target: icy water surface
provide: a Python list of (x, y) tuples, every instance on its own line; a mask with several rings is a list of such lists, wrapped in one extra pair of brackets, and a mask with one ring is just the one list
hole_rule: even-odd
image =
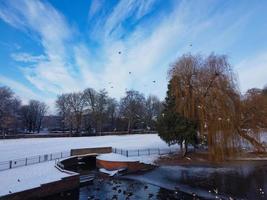
[(171, 190), (177, 190), (185, 192), (189, 194), (195, 193), (205, 199), (237, 199), (260, 200), (267, 199), (267, 195), (265, 194), (267, 191), (267, 162), (257, 162), (246, 162), (232, 163), (225, 166), (163, 166), (144, 174), (125, 176), (128, 178), (157, 185)]
[(158, 200), (179, 199), (183, 200), (200, 199), (220, 199), (231, 200), (235, 199), (254, 200), (266, 200), (267, 184), (267, 163), (262, 161), (258, 162), (252, 161), (250, 162), (228, 163), (227, 165), (219, 166), (211, 166), (207, 165), (203, 166), (198, 166), (194, 165), (188, 166), (162, 166), (148, 172), (144, 173), (122, 176), (115, 178), (105, 178), (98, 175), (92, 184), (78, 189), (73, 192), (62, 193), (56, 196), (47, 198), (44, 200), (91, 200), (114, 200), (119, 199), (123, 200), (128, 199), (149, 199)]
[(93, 184), (82, 188), (80, 188), (80, 196), (79, 200), (97, 199), (104, 200), (117, 200), (115, 199), (122, 200), (128, 199), (137, 200), (147, 199), (154, 200), (163, 200), (180, 199), (185, 200), (198, 199), (194, 198), (190, 195), (180, 192), (167, 190), (154, 185), (143, 183), (139, 181), (134, 180), (122, 179), (107, 178), (103, 179), (101, 178), (95, 180)]

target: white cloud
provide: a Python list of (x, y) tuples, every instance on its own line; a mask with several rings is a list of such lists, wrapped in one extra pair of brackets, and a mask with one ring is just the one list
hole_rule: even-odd
[(46, 91), (54, 93), (54, 94), (76, 90), (79, 88), (79, 85), (72, 76), (72, 67), (69, 65), (68, 60), (69, 55), (67, 54), (66, 45), (71, 36), (72, 30), (62, 15), (49, 4), (38, 1), (20, 1), (15, 3), (10, 1), (10, 4), (6, 5), (5, 9), (1, 9), (1, 18), (11, 25), (22, 30), (30, 31), (38, 37), (43, 47), (44, 55), (38, 56), (32, 56), (28, 54), (12, 54), (11, 56), (15, 59), (26, 62), (37, 62), (29, 67), (23, 67), (22, 70), (26, 78), (41, 91)]
[[(133, 0), (129, 1), (120, 1), (112, 11), (97, 21), (92, 32), (97, 36), (97, 41), (101, 46), (97, 49), (93, 49), (84, 42), (75, 39), (75, 30), (68, 23), (64, 16), (49, 4), (42, 1), (22, 1), (6, 3), (4, 7), (0, 7), (0, 17), (9, 24), (34, 36), (43, 48), (43, 54), (35, 56), (26, 53), (12, 54), (12, 58), (18, 61), (30, 62), (30, 67), (21, 68), (24, 75), (31, 84), (41, 91), (55, 95), (60, 93), (81, 90), (87, 87), (98, 89), (105, 88), (113, 97), (120, 98), (124, 93), (126, 89), (136, 89), (146, 94), (151, 93), (164, 97), (167, 84), (166, 76), (169, 63), (178, 55), (190, 50), (189, 45), (192, 41), (198, 38), (199, 34), (212, 29), (220, 17), (221, 12), (210, 18), (214, 3), (209, 0), (209, 4), (202, 1), (183, 1), (178, 4), (166, 15), (161, 15), (145, 23), (138, 24), (130, 33), (121, 25), (131, 16), (138, 20), (152, 11), (156, 1), (140, 1)], [(208, 38), (206, 49), (210, 43), (217, 43), (219, 39), (224, 39), (241, 24), (242, 20), (230, 27), (227, 22), (214, 31), (213, 38)], [(103, 6), (96, 0), (90, 5), (89, 18), (97, 14)], [(264, 69), (264, 59), (260, 58), (259, 67), (260, 72)], [(240, 77), (247, 77), (245, 70)], [(122, 35), (127, 35), (123, 39), (119, 38)], [(151, 82), (156, 79), (156, 84)]]

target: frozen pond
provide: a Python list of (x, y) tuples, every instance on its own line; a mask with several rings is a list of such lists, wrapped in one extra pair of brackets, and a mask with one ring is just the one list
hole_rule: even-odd
[(267, 162), (262, 161), (260, 162), (243, 162), (228, 164), (228, 166), (163, 166), (144, 174), (126, 176), (129, 178), (157, 185), (163, 188), (182, 191), (190, 194), (194, 193), (206, 199), (212, 199), (216, 198), (229, 199), (233, 198), (236, 199), (266, 199), (267, 197), (265, 194), (267, 191)]
[[(148, 172), (144, 173), (122, 176), (115, 178), (105, 178), (99, 175), (97, 177), (92, 184), (78, 189), (74, 193), (70, 194), (66, 193), (62, 197), (58, 196), (54, 199), (78, 200), (97, 199), (114, 199), (152, 199), (156, 200), (175, 199), (182, 199), (186, 200), (193, 199), (224, 199), (230, 200), (234, 199), (259, 200), (266, 199), (267, 183), (267, 162), (252, 161), (250, 162), (237, 162), (225, 165), (217, 166), (202, 165), (180, 166), (162, 166)], [(54, 198), (50, 197), (47, 199), (51, 200)]]

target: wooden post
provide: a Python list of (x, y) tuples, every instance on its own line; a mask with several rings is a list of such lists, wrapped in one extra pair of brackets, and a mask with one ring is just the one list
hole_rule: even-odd
[(12, 166), (12, 161), (9, 161), (9, 167), (11, 170)]
[(27, 158), (25, 158), (25, 166), (27, 166)]
[(140, 155), (139, 152), (139, 148), (138, 151), (138, 157)]
[(128, 158), (128, 150), (126, 150), (126, 155)]
[(52, 152), (50, 155), (50, 160), (52, 160)]
[(39, 155), (39, 164), (41, 161), (41, 155)]
[(63, 158), (63, 153), (61, 151), (61, 158)]
[(150, 149), (148, 149), (148, 155), (150, 155)]

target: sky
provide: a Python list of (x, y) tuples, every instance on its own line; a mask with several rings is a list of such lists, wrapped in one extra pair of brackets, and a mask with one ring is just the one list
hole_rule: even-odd
[(89, 87), (97, 90), (104, 89), (113, 97), (119, 100), (124, 95), (126, 90), (132, 89), (137, 90), (146, 95), (152, 94), (164, 99), (168, 80), (167, 72), (171, 63), (183, 54), (188, 53), (207, 55), (212, 52), (227, 55), (230, 62), (238, 76), (239, 86), (242, 92), (254, 87), (262, 88), (267, 82), (267, 1), (263, 0), (252, 1), (248, 0), (123, 0), (80, 0), (76, 1), (68, 0), (7, 0), (0, 0), (0, 85), (8, 86), (26, 103), (31, 99), (42, 100), (52, 107), (58, 94), (79, 91)]

